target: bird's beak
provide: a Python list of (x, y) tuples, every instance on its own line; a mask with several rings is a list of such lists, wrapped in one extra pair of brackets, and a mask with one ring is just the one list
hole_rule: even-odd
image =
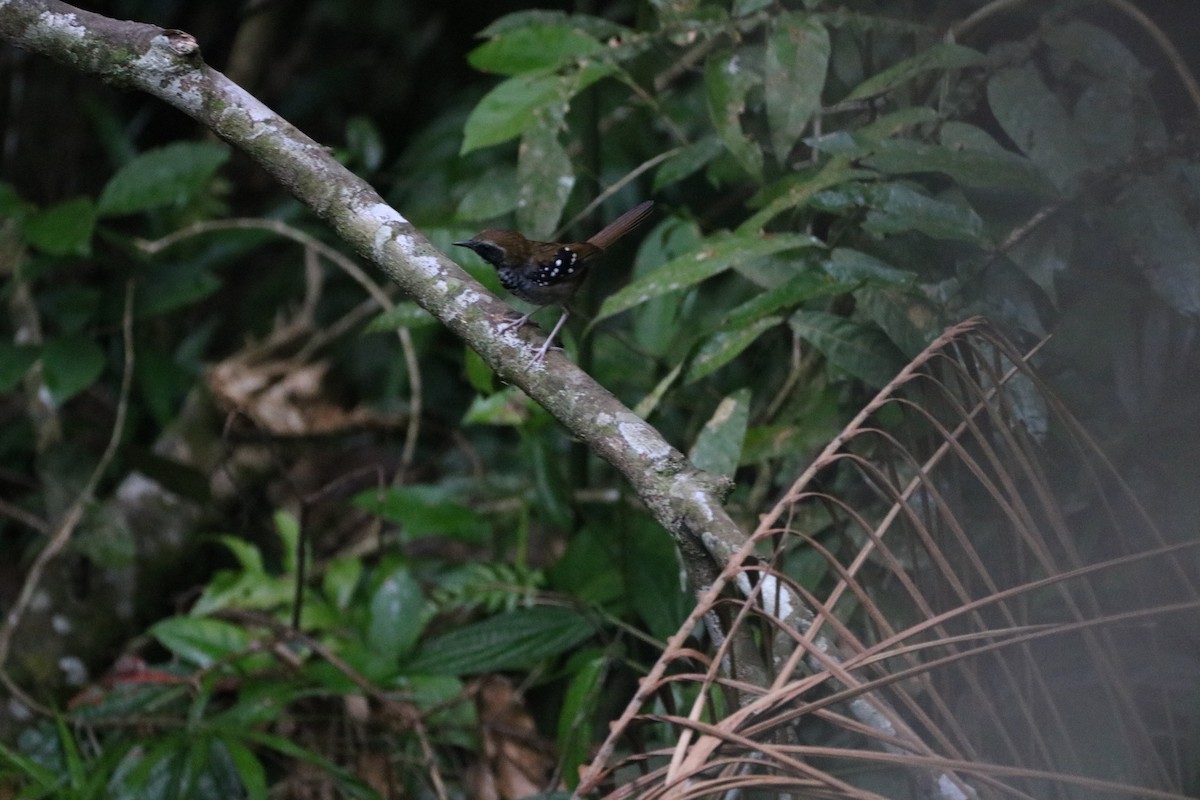
[(474, 240), (466, 240), (462, 241), (451, 242), (453, 246), (460, 246), (470, 248), (475, 244)]

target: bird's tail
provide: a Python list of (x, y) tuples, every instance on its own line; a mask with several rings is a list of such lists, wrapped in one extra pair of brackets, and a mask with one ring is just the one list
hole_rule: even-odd
[(653, 208), (654, 202), (647, 200), (627, 211), (587, 240), (587, 242), (601, 249), (605, 249), (646, 220)]

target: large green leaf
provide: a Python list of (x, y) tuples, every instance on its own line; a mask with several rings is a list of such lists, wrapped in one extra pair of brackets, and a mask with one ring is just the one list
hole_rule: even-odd
[(592, 719), (601, 701), (605, 699), (604, 680), (609, 668), (610, 659), (603, 651), (593, 648), (577, 654), (573, 657), (567, 673), (570, 678), (559, 715), (557, 729), (557, 746), (564, 780), (573, 788), (579, 782), (579, 769), (592, 755), (592, 740), (586, 726), (579, 723)]
[(15, 345), (8, 342), (0, 341), (0, 392), (8, 392), (18, 384), (41, 353), (41, 348), (30, 345)]
[(65, 337), (54, 339), (46, 343), (42, 352), (43, 376), (47, 386), (57, 402), (62, 403), (68, 400), (92, 384), (103, 371), (105, 363), (104, 351), (91, 339), (80, 337)]
[(517, 178), (519, 187), (517, 212), (518, 226), (529, 237), (543, 240), (549, 238), (557, 226), (575, 181), (575, 176), (571, 160), (558, 138), (559, 119), (552, 115), (550, 119), (542, 118), (524, 133), (519, 151)]
[(534, 123), (536, 112), (562, 100), (564, 79), (553, 72), (545, 71), (518, 75), (502, 82), (481, 99), (469, 115), (464, 127), (464, 137), (460, 154), (464, 155), (474, 150), (500, 143), (520, 135)]
[(656, 297), (692, 286), (729, 268), (738, 262), (802, 247), (819, 247), (823, 244), (812, 236), (796, 234), (781, 234), (770, 236), (762, 236), (751, 234), (723, 234), (709, 239), (705, 245), (696, 251), (676, 258), (607, 298), (597, 315), (597, 321), (612, 316)]
[(142, 153), (121, 167), (105, 186), (98, 202), (98, 213), (102, 216), (113, 216), (133, 213), (162, 207), (183, 205), (203, 188), (218, 168), (229, 159), (229, 150), (225, 145), (209, 142), (176, 142), (169, 145)]
[[(1145, 266), (1145, 273), (1155, 292), (1171, 306), (1189, 317), (1200, 316), (1200, 238), (1194, 218), (1189, 218), (1185, 213), (1193, 201), (1192, 189), (1179, 186), (1159, 175), (1137, 177), (1118, 199), (1108, 215), (1110, 229), (1121, 232), (1137, 257)], [(1176, 169), (1182, 169), (1182, 164), (1175, 163)]]
[(730, 311), (726, 317), (725, 324), (730, 328), (739, 328), (784, 310), (791, 310), (805, 301), (853, 290), (858, 284), (860, 277), (851, 275), (848, 279), (831, 271), (805, 269), (790, 278), (780, 285), (758, 295)]
[(478, 34), (481, 38), (497, 38), (525, 28), (567, 28), (583, 32), (598, 40), (629, 34), (629, 29), (600, 17), (583, 14), (568, 14), (562, 11), (542, 10), (518, 11), (499, 17)]
[(197, 262), (171, 262), (154, 264), (141, 272), (138, 290), (135, 297), (135, 313), (140, 318), (158, 316), (193, 304), (217, 291), (221, 285), (220, 279), (204, 264)]
[(745, 109), (746, 96), (750, 89), (761, 83), (761, 77), (751, 64), (749, 48), (743, 48), (737, 51), (723, 51), (710, 55), (705, 64), (705, 81), (709, 111), (717, 135), (741, 166), (756, 180), (762, 180), (763, 158), (760, 147), (749, 138), (742, 129), (741, 116)]
[(404, 328), (410, 329), (433, 326), (438, 321), (413, 301), (401, 301), (389, 310), (381, 313), (369, 322), (364, 329), (366, 333), (389, 332)]
[(928, 71), (958, 69), (979, 65), (985, 62), (986, 58), (982, 53), (967, 47), (951, 43), (937, 43), (911, 57), (901, 61), (869, 78), (858, 85), (846, 96), (845, 100), (858, 100), (876, 96), (887, 92)]
[(937, 239), (955, 239), (969, 241), (979, 241), (983, 226), (981, 218), (969, 207), (964, 204), (935, 199), (913, 188), (897, 183), (889, 183), (872, 189), (868, 194), (868, 201), (872, 207), (863, 224), (863, 230), (879, 235), (916, 231)]
[(738, 229), (739, 233), (759, 231), (781, 213), (806, 204), (818, 193), (831, 187), (862, 177), (875, 177), (877, 173), (852, 167), (850, 159), (840, 156), (828, 160), (815, 174), (796, 174), (775, 182), (774, 186), (770, 187), (769, 198), (765, 206), (744, 222)]
[(825, 267), (829, 275), (844, 283), (875, 283), (905, 285), (910, 285), (915, 282), (916, 277), (915, 273), (892, 266), (869, 254), (849, 248), (836, 248), (830, 252), (830, 257)]
[(1107, 30), (1080, 19), (1067, 19), (1064, 24), (1048, 26), (1042, 33), (1043, 40), (1060, 54), (1068, 57), (1098, 76), (1130, 85), (1138, 84), (1143, 85), (1150, 79), (1151, 73), (1125, 45), (1117, 36)]
[(58, 204), (30, 215), (24, 221), (24, 235), (29, 244), (44, 253), (60, 256), (71, 255), (86, 255), (90, 252), (91, 238), (95, 223), (96, 209), (88, 197), (79, 197)]
[(722, 149), (722, 142), (714, 136), (709, 135), (701, 138), (695, 142), (681, 149), (663, 163), (655, 173), (653, 188), (656, 192), (665, 187), (687, 178), (713, 159)]
[(784, 317), (762, 317), (749, 324), (727, 330), (718, 331), (704, 340), (690, 363), (687, 378), (688, 382), (696, 381), (710, 374), (731, 361), (757, 340), (760, 336), (783, 322)]
[(483, 673), (502, 670), (527, 668), (543, 660), (568, 651), (594, 634), (593, 624), (583, 615), (573, 609), (551, 606), (519, 609), (458, 628), (426, 641), (406, 667), (406, 671), (448, 675)]
[(903, 365), (903, 360), (894, 346), (879, 329), (828, 313), (813, 311), (797, 311), (789, 321), (795, 333), (822, 353), (830, 364), (876, 388), (881, 388), (892, 379)]
[(407, 541), (425, 536), (447, 536), (468, 541), (480, 541), (491, 530), (487, 519), (463, 504), (461, 494), (452, 487), (436, 485), (410, 485), (401, 487), (389, 487), (381, 492), (373, 490), (362, 493), (354, 500), (357, 505), (403, 526), (403, 534)]
[(766, 49), (763, 78), (765, 99), (772, 144), (777, 158), (782, 162), (819, 108), (830, 56), (830, 39), (827, 31), (813, 15), (788, 11), (774, 18)]
[(476, 69), (508, 75), (515, 75), (525, 72), (556, 69), (567, 62), (595, 55), (604, 51), (604, 45), (588, 34), (568, 24), (555, 22), (547, 24), (533, 24), (507, 30), (469, 53), (468, 60)]
[(464, 127), (464, 138), (460, 153), (464, 155), (477, 149), (501, 143), (520, 135), (533, 126), (539, 117), (560, 115), (571, 98), (577, 93), (616, 70), (613, 66), (592, 62), (568, 75), (560, 75), (550, 71), (523, 73), (502, 82), (481, 99), (470, 114)]
[(722, 399), (713, 414), (699, 433), (688, 457), (696, 467), (711, 473), (732, 478), (739, 463), (749, 417), (751, 390), (745, 387)]
[(965, 186), (984, 188), (1008, 188), (1048, 195), (1056, 191), (1043, 170), (1025, 158), (1013, 153), (955, 148), (904, 139), (889, 139), (874, 143), (860, 156), (860, 163), (888, 174), (928, 173), (943, 173)]
[(1065, 109), (1054, 94), (1046, 87), (1036, 69), (1031, 64), (1003, 69), (993, 75), (988, 84), (987, 93), (992, 112), (1010, 139), (1050, 176), (1055, 185), (1061, 189), (1070, 185), (1088, 166), (1080, 140)]
[(161, 620), (150, 627), (149, 632), (168, 650), (184, 661), (202, 668), (210, 667), (219, 660), (247, 652), (250, 642), (250, 635), (244, 628), (231, 622), (212, 618), (188, 616), (177, 616)]
[(424, 598), (421, 588), (406, 565), (396, 567), (380, 581), (370, 601), (367, 631), (367, 640), (377, 653), (388, 659), (396, 659), (409, 652), (425, 625)]
[(518, 185), (515, 166), (510, 163), (497, 165), (474, 177), (458, 206), (456, 215), (459, 220), (466, 221), (490, 220), (508, 213), (516, 209), (518, 200)]

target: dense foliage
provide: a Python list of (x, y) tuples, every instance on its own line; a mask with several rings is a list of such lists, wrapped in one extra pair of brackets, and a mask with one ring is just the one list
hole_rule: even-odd
[[(95, 92), (85, 101), (68, 162), (6, 163), (0, 190), (0, 265), (8, 314), (0, 329), (0, 530), (12, 585), (80, 495), (86, 506), (68, 551), (42, 579), (79, 635), (43, 652), (50, 617), (27, 616), (2, 669), (34, 699), (63, 710), (7, 726), (3, 773), (29, 797), (259, 797), (320, 775), (351, 796), (430, 796), (440, 776), (459, 790), (502, 772), (492, 722), (513, 720), (537, 787), (572, 782), (591, 745), (688, 608), (672, 546), (604, 466), (566, 440), (550, 418), (403, 298), (383, 315), (352, 273), (321, 249), (326, 235), (283, 192), (262, 183), (236, 154), (136, 99)], [(219, 39), (221, 51), (255, 46), (294, 81), (247, 74), (297, 124), (323, 137), (441, 247), (483, 228), (506, 224), (538, 238), (583, 234), (648, 196), (658, 214), (636, 246), (619, 246), (592, 276), (567, 352), (705, 469), (737, 478), (729, 506), (748, 524), (875, 391), (951, 322), (984, 313), (1027, 343), (1055, 332), (1039, 363), (1180, 537), (1194, 532), (1200, 295), (1197, 146), (1178, 112), (1195, 80), (1148, 20), (1102, 3), (999, 4), (921, 3), (648, 0), (579, 12), (520, 11), (485, 21), (467, 73), (451, 58), (468, 22), (366, 2), (359, 20), (335, 3), (313, 2), (293, 21), (264, 10), (290, 43)], [(7, 119), (24, 160), (49, 115), (9, 91)], [(130, 2), (112, 14), (217, 30), (211, 18), (153, 19), (161, 7)], [(65, 79), (9, 53), (7, 67), (41, 90)], [(344, 89), (370, 74), (372, 103), (353, 108)], [(497, 672), (520, 685), (525, 698), (494, 701)], [(114, 430), (112, 457), (97, 485), (82, 493)], [(459, 252), (471, 273), (500, 292), (490, 267)], [(357, 50), (404, 64), (394, 81)], [(142, 658), (94, 683), (121, 651)], [(1045, 427), (1034, 403), (1025, 424)]]

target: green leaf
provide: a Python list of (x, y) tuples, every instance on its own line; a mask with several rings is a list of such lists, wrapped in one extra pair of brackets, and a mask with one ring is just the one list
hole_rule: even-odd
[(1082, 145), (1067, 113), (1058, 99), (1046, 86), (1034, 66), (1026, 65), (999, 70), (988, 82), (987, 95), (992, 112), (1007, 135), (1034, 162), (1042, 168), (1059, 189), (1066, 188), (1089, 167)]
[(572, 535), (566, 550), (548, 572), (549, 587), (569, 593), (576, 601), (596, 606), (610, 606), (626, 599), (618, 553), (623, 562), (625, 555), (621, 550), (621, 540), (627, 539), (623, 529), (616, 538), (610, 522), (597, 520), (586, 525)]
[(722, 399), (698, 436), (689, 454), (690, 459), (696, 467), (711, 473), (732, 478), (739, 462), (748, 422), (751, 391), (747, 386)]
[(643, 397), (633, 409), (634, 414), (644, 419), (648, 419), (651, 414), (655, 411), (670, 388), (675, 384), (683, 370), (683, 362), (676, 364), (656, 385), (651, 392)]
[[(681, 339), (689, 339), (685, 325), (680, 325), (679, 314), (685, 311), (682, 296), (664, 296), (640, 305), (630, 319), (634, 341), (641, 351), (654, 356), (665, 356), (672, 352), (675, 342)], [(651, 274), (664, 263), (699, 248), (704, 240), (695, 221), (672, 216), (652, 228), (642, 240), (634, 260), (634, 268), (629, 280), (635, 282)]]
[(652, 634), (663, 641), (674, 635), (694, 605), (694, 597), (676, 580), (664, 580), (666, 574), (676, 572), (680, 567), (680, 558), (673, 543), (653, 521), (641, 516), (622, 544), (621, 562), (626, 566), (626, 592), (638, 615)]
[(604, 45), (591, 36), (567, 24), (533, 24), (507, 30), (477, 48), (468, 55), (468, 62), (478, 70), (510, 75), (540, 70), (554, 70), (568, 62), (604, 52)]
[(816, 174), (796, 174), (775, 182), (766, 205), (738, 227), (738, 233), (759, 231), (777, 216), (785, 211), (807, 204), (815, 195), (828, 188), (859, 177), (875, 177), (877, 173), (852, 168), (848, 159), (844, 157), (837, 157), (828, 160)]
[(709, 135), (701, 138), (695, 142), (684, 147), (664, 162), (656, 171), (652, 189), (656, 192), (663, 188), (683, 180), (702, 168), (722, 150), (722, 143), (717, 137)]
[(193, 262), (189, 263), (157, 264), (139, 274), (141, 278), (135, 300), (135, 312), (138, 319), (162, 315), (193, 304), (211, 295), (221, 287), (221, 280), (202, 264)]
[(347, 556), (334, 559), (327, 567), (322, 578), (322, 589), (326, 598), (333, 607), (341, 612), (347, 610), (357, 590), (363, 571), (363, 564), (361, 558), (353, 556)]
[(686, 382), (693, 382), (710, 374), (731, 361), (747, 348), (763, 334), (783, 322), (783, 317), (772, 316), (758, 319), (751, 323), (729, 330), (719, 331), (706, 338), (691, 361)]
[(291, 575), (297, 574), (299, 567), (298, 561), (301, 544), (301, 530), (298, 518), (289, 511), (277, 510), (272, 516), (277, 535), (280, 541), (280, 547), (282, 554), (282, 565), (284, 573)]
[(372, 119), (366, 116), (356, 115), (347, 120), (345, 128), (346, 144), (351, 163), (362, 165), (369, 172), (376, 172), (382, 164), (386, 154), (386, 147), (382, 133)]
[(558, 732), (557, 743), (562, 775), (571, 789), (577, 786), (579, 778), (579, 767), (586, 762), (591, 754), (592, 739), (589, 724), (595, 714), (601, 695), (609, 659), (601, 650), (590, 649), (576, 655), (572, 660), (569, 681), (558, 720)]
[(56, 402), (64, 403), (89, 386), (102, 374), (105, 364), (104, 351), (91, 339), (80, 337), (65, 337), (51, 340), (45, 344), (42, 353), (43, 377)]
[(232, 738), (224, 738), (222, 742), (237, 772), (238, 779), (241, 784), (247, 798), (251, 800), (266, 800), (268, 796), (268, 783), (266, 771), (258, 757), (252, 751), (239, 741)]
[(464, 127), (464, 138), (460, 155), (503, 142), (520, 135), (534, 123), (537, 112), (562, 99), (562, 78), (556, 74), (543, 72), (518, 75), (501, 83), (484, 96), (471, 112)]
[(489, 365), (472, 349), (466, 348), (464, 363), (465, 370), (470, 386), (484, 398), (490, 398), (499, 393), (496, 389), (495, 374)]
[(561, 11), (530, 10), (514, 12), (503, 16), (494, 21), (478, 34), (481, 38), (495, 38), (527, 27), (564, 27), (585, 32), (598, 40), (603, 40), (611, 37), (627, 35), (630, 30), (603, 18), (584, 14), (567, 14)]
[(786, 12), (775, 16), (767, 44), (763, 78), (766, 108), (772, 143), (777, 159), (784, 160), (820, 106), (821, 93), (825, 83), (831, 47), (828, 32), (812, 15), (796, 12)]
[(518, 157), (517, 181), (519, 186), (517, 211), (518, 227), (531, 238), (543, 240), (548, 239), (557, 227), (568, 198), (576, 180), (571, 161), (558, 139), (559, 121), (555, 118), (543, 119), (524, 133)]
[(857, 280), (817, 269), (805, 269), (778, 286), (760, 294), (730, 311), (726, 317), (725, 323), (730, 329), (743, 327), (782, 310), (790, 310), (805, 301), (851, 291), (859, 284)]
[(610, 296), (604, 302), (596, 318), (597, 322), (659, 296), (687, 288), (722, 272), (739, 262), (801, 247), (819, 247), (823, 243), (811, 236), (796, 234), (781, 234), (769, 236), (760, 236), (752, 234), (722, 234), (710, 238), (701, 249), (674, 259)]
[(951, 43), (937, 43), (915, 55), (899, 62), (866, 80), (853, 89), (846, 97), (846, 101), (857, 100), (876, 96), (888, 92), (926, 71), (960, 69), (979, 65), (986, 62), (986, 56), (974, 49)]
[(405, 565), (396, 568), (381, 581), (370, 600), (367, 641), (374, 650), (385, 658), (394, 660), (409, 652), (419, 636), (425, 624), (424, 599), (420, 586)]
[(180, 616), (161, 620), (150, 627), (149, 632), (165, 647), (181, 660), (202, 668), (212, 667), (219, 660), (246, 652), (250, 643), (250, 634), (239, 626), (227, 621), (204, 617)]
[(41, 347), (29, 345), (16, 345), (6, 342), (0, 341), (0, 392), (10, 391), (18, 385), (29, 369), (37, 360), (41, 352)]
[(238, 572), (227, 570), (216, 573), (189, 612), (196, 617), (203, 617), (228, 608), (238, 608), (271, 611), (287, 607), (294, 599), (294, 583), (289, 577), (253, 572)]
[(389, 487), (381, 492), (374, 490), (364, 492), (355, 498), (355, 504), (402, 526), (407, 541), (424, 536), (446, 536), (472, 542), (482, 541), (491, 529), (487, 518), (464, 506), (461, 494), (450, 487), (437, 485), (410, 485), (401, 487)]
[(121, 167), (105, 186), (98, 203), (100, 216), (114, 216), (133, 213), (162, 207), (183, 205), (202, 189), (213, 175), (229, 158), (229, 149), (225, 145), (209, 142), (176, 142), (169, 145), (142, 153)]
[(518, 200), (518, 187), (515, 167), (510, 164), (502, 164), (491, 168), (477, 177), (460, 202), (456, 211), (457, 218), (464, 221), (490, 220), (508, 213), (516, 209)]
[(751, 177), (757, 181), (762, 181), (763, 156), (759, 147), (746, 136), (741, 125), (741, 115), (745, 109), (745, 98), (750, 89), (761, 82), (761, 77), (750, 67), (746, 49), (735, 51), (725, 51), (711, 54), (705, 63), (705, 81), (709, 111), (717, 135), (728, 150)]
[(798, 311), (788, 320), (796, 334), (822, 353), (830, 364), (876, 388), (881, 388), (891, 380), (904, 365), (899, 353), (880, 330), (829, 313), (812, 311)]
[[(0, 763), (6, 767), (8, 772), (19, 774), (19, 778), (26, 786), (26, 792), (31, 788), (30, 781), (40, 790), (48, 793), (29, 796), (48, 797), (53, 795), (49, 793), (59, 787), (62, 781), (61, 771), (43, 765), (37, 760), (29, 757), (0, 743)], [(34, 729), (29, 728), (21, 734), (23, 743), (27, 738), (27, 732)]]
[(874, 322), (896, 346), (901, 353), (910, 358), (916, 357), (944, 329), (943, 320), (938, 314), (938, 310), (921, 289), (914, 286), (879, 286), (866, 286), (856, 294), (856, 309), (861, 316)]
[(1108, 216), (1110, 230), (1119, 231), (1144, 265), (1144, 272), (1156, 294), (1172, 307), (1188, 317), (1200, 316), (1200, 241), (1195, 222), (1186, 212), (1194, 199), (1188, 190), (1177, 188), (1174, 183), (1159, 175), (1137, 177), (1120, 196)]
[(1080, 140), (1086, 151), (1093, 170), (1122, 162), (1130, 158), (1139, 144), (1139, 124), (1145, 115), (1140, 114), (1139, 103), (1143, 101), (1124, 86), (1109, 82), (1101, 84), (1090, 84), (1084, 89), (1075, 103), (1073, 111), (1073, 125), (1080, 133)]
[(485, 95), (471, 112), (464, 127), (464, 137), (460, 155), (464, 155), (475, 150), (507, 141), (525, 132), (542, 116), (559, 117), (565, 110), (565, 106), (574, 95), (593, 83), (615, 71), (615, 66), (591, 63), (567, 76), (544, 72), (524, 73), (504, 81)]
[(895, 183), (890, 183), (873, 189), (868, 196), (872, 207), (861, 227), (868, 232), (878, 236), (915, 230), (936, 239), (954, 239), (977, 242), (981, 239), (983, 224), (981, 218), (969, 207), (932, 198), (910, 187)]
[(86, 197), (80, 197), (56, 205), (28, 216), (24, 221), (24, 232), (27, 243), (46, 254), (57, 256), (77, 255), (84, 256), (90, 253), (91, 237), (95, 226), (96, 211), (92, 201)]
[[(934, 109), (926, 106), (906, 106), (884, 114), (858, 128), (855, 134), (871, 141), (878, 141), (909, 134), (913, 129), (924, 126), (945, 124), (941, 114)], [(831, 137), (838, 137), (836, 131)]]
[(561, 450), (548, 436), (523, 436), (521, 444), (521, 461), (532, 474), (534, 507), (537, 518), (546, 524), (564, 529), (570, 529), (574, 522), (572, 502), (573, 491), (565, 471)]
[(732, 16), (737, 17), (746, 16), (773, 4), (774, 0), (735, 0), (733, 5)]
[(364, 332), (368, 333), (391, 332), (405, 328), (410, 329), (430, 326), (438, 323), (436, 319), (413, 301), (403, 301), (398, 303), (392, 308), (379, 314), (366, 325)]
[(894, 267), (869, 254), (848, 248), (836, 248), (830, 252), (830, 257), (825, 267), (828, 274), (845, 285), (866, 282), (902, 285), (912, 285), (917, 277), (915, 273)]
[(217, 539), (233, 554), (243, 572), (258, 575), (266, 575), (265, 569), (259, 549), (252, 543), (234, 536), (221, 536)]
[(890, 139), (874, 143), (860, 158), (861, 164), (891, 175), (929, 172), (946, 174), (961, 185), (982, 188), (1007, 188), (1048, 196), (1056, 190), (1041, 168), (1017, 154), (1001, 151), (989, 151), (955, 148), (903, 139)]
[(463, 425), (473, 425), (520, 426), (529, 420), (531, 399), (516, 387), (508, 387), (503, 390), (491, 392), (485, 396), (479, 395), (475, 397), (463, 418)]
[(544, 660), (568, 651), (593, 635), (594, 627), (588, 618), (573, 609), (548, 606), (537, 606), (513, 611), (458, 628), (426, 641), (407, 666), (407, 671), (444, 675), (455, 675), (528, 668)]
[(100, 289), (91, 287), (75, 282), (69, 282), (64, 285), (47, 287), (39, 293), (38, 299), (44, 318), (53, 321), (62, 336), (82, 334), (96, 319), (99, 314), (104, 295)]
[(1043, 41), (1054, 48), (1060, 56), (1065, 55), (1091, 72), (1110, 81), (1145, 89), (1151, 73), (1116, 35), (1102, 28), (1079, 19), (1068, 19), (1064, 25), (1048, 26), (1042, 33)]

